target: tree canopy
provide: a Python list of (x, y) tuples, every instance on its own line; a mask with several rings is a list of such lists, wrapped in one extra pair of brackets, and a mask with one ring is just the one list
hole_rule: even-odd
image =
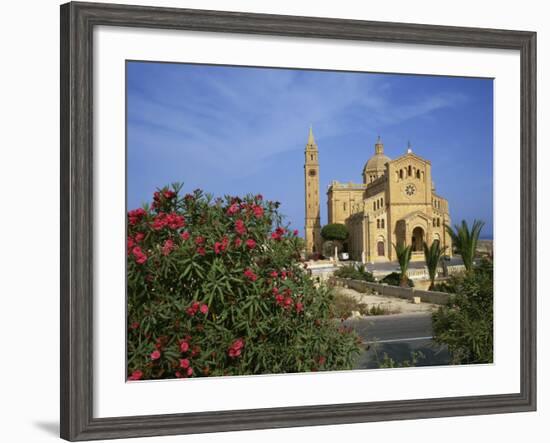
[(337, 223), (328, 224), (323, 227), (321, 231), (321, 235), (324, 240), (332, 240), (345, 241), (349, 236), (349, 232), (347, 226), (343, 224)]

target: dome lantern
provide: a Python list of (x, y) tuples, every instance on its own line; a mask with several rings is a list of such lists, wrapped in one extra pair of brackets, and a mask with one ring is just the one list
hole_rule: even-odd
[(377, 141), (375, 145), (375, 153), (367, 162), (364, 167), (363, 172), (363, 181), (365, 185), (371, 182), (375, 179), (383, 175), (385, 170), (385, 166), (391, 159), (384, 154), (384, 146), (379, 135)]

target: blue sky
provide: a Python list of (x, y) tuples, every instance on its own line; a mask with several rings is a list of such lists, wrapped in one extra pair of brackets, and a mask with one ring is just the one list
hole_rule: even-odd
[(481, 237), (492, 238), (493, 214), (493, 83), (491, 79), (258, 68), (161, 63), (127, 62), (127, 190), (128, 208), (137, 207), (150, 200), (155, 188), (177, 181), (184, 183), (184, 191), (201, 188), (216, 195), (264, 194), (265, 198), (282, 202), (281, 211), (293, 227), (303, 232), (304, 216), (304, 200), (303, 153), (310, 124), (319, 145), (322, 225), (327, 222), (326, 189), (332, 180), (361, 182), (362, 167), (373, 153), (375, 140), (380, 134), (389, 158), (396, 158), (405, 152), (409, 140), (415, 153), (430, 160), (437, 193), (449, 200), (452, 221), (481, 219), (487, 222)]

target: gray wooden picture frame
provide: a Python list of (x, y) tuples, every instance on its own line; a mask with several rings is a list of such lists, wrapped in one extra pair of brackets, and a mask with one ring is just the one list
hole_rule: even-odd
[[(528, 411), (536, 410), (536, 33), (531, 32), (318, 18), (88, 3), (69, 3), (61, 6), (61, 184), (61, 308), (61, 437), (69, 441), (305, 426)], [(92, 79), (93, 29), (98, 25), (289, 36), (296, 37), (372, 41), (518, 50), (521, 58), (521, 209), (521, 286), (521, 393), (492, 395), (276, 408), (125, 417), (97, 418), (93, 417), (93, 229), (93, 124)]]

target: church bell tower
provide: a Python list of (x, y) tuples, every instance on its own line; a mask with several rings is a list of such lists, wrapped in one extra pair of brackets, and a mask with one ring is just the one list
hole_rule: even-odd
[(310, 126), (308, 140), (305, 149), (305, 163), (304, 167), (305, 187), (305, 232), (306, 254), (321, 253), (322, 242), (321, 237), (320, 210), (319, 183), (319, 172), (318, 147), (315, 141), (312, 129)]

